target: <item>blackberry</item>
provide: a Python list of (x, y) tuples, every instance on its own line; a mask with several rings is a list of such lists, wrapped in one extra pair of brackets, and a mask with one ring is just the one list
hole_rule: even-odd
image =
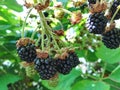
[(68, 57), (67, 58), (63, 60), (59, 59), (56, 60), (56, 67), (57, 71), (65, 75), (68, 74), (69, 74), (69, 73), (72, 69), (72, 68), (76, 66), (80, 63), (78, 58), (76, 54), (74, 53), (72, 53), (70, 52)]
[(55, 67), (55, 64), (51, 57), (49, 57), (45, 59), (39, 58), (35, 58), (34, 62), (35, 66), (35, 70), (37, 70), (37, 71), (40, 75), (41, 79), (46, 80), (47, 80), (51, 78), (55, 75), (57, 71)]
[(73, 65), (72, 67), (70, 60), (66, 58), (67, 59), (61, 60), (62, 59), (57, 59), (56, 62), (57, 67), (56, 68), (58, 72), (64, 74), (64, 75), (69, 74), (69, 73), (72, 69)]
[(17, 52), (21, 60), (23, 60), (29, 63), (32, 62), (33, 62), (34, 58), (35, 60), (36, 54), (36, 48), (34, 44), (30, 43), (29, 43), (25, 46), (23, 46), (17, 47)]
[(120, 29), (114, 28), (113, 30), (109, 31), (102, 35), (103, 37), (102, 36), (102, 41), (107, 48), (114, 49), (118, 48), (120, 44)]
[(68, 58), (70, 61), (72, 65), (72, 67), (76, 67), (80, 62), (78, 56), (77, 57), (76, 53), (72, 52), (69, 52), (69, 57)]
[(96, 4), (96, 0), (88, 0), (89, 4)]
[[(113, 4), (112, 5), (110, 10), (111, 14), (111, 16), (113, 16), (117, 9), (117, 8), (120, 4), (120, 0), (114, 0)], [(119, 10), (114, 19), (119, 19), (120, 17), (120, 12)]]
[(102, 34), (105, 30), (106, 25), (107, 23), (107, 19), (104, 15), (104, 13), (100, 12), (101, 13), (96, 13), (89, 15), (89, 18), (87, 20), (87, 25), (86, 25), (88, 29), (91, 33), (98, 34)]
[(49, 15), (49, 13), (47, 12), (45, 12), (43, 13), (45, 17), (48, 17)]

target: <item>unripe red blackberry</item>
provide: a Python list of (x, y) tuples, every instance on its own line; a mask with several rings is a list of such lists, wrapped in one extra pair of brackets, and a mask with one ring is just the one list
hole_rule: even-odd
[(120, 29), (115, 28), (112, 30), (107, 32), (102, 35), (102, 41), (107, 48), (114, 49), (118, 48), (120, 44)]
[(86, 25), (88, 29), (91, 33), (98, 34), (102, 34), (105, 30), (105, 28), (107, 23), (107, 19), (104, 15), (104, 13), (100, 12), (102, 13), (98, 13), (90, 14), (87, 20), (87, 25)]
[[(113, 16), (117, 9), (117, 8), (120, 4), (120, 0), (114, 0), (110, 10), (111, 14), (111, 18)], [(119, 19), (120, 17), (120, 12), (119, 10), (114, 19)]]
[(54, 60), (52, 58), (48, 56), (49, 57), (42, 59), (44, 58), (37, 57), (34, 59), (35, 69), (36, 71), (37, 69), (37, 71), (40, 75), (41, 79), (45, 80), (49, 80), (51, 78), (56, 74), (57, 70), (56, 71)]

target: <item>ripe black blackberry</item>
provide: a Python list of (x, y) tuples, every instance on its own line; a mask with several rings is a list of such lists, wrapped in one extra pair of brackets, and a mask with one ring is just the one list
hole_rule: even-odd
[[(120, 4), (120, 0), (114, 0), (110, 10), (111, 14), (111, 16), (113, 16), (117, 9), (117, 8)], [(119, 10), (114, 19), (114, 20), (117, 19), (119, 19), (120, 17), (120, 12)]]
[(51, 78), (56, 74), (57, 70), (56, 71), (54, 60), (53, 62), (52, 58), (49, 57), (45, 59), (39, 58), (36, 57), (34, 61), (35, 66), (35, 70), (37, 70), (37, 71), (40, 75), (41, 79), (46, 80), (50, 79)]
[(101, 12), (99, 13), (90, 14), (88, 19), (87, 20), (87, 24), (86, 25), (88, 29), (91, 33), (98, 34), (102, 34), (105, 30), (105, 29), (107, 22), (107, 18), (103, 15), (105, 14)]
[(35, 60), (36, 54), (36, 48), (34, 44), (30, 43), (29, 43), (25, 46), (23, 46), (17, 47), (17, 52), (19, 56), (21, 59), (22, 60), (23, 60), (29, 63), (33, 62), (34, 58)]
[(102, 35), (103, 37), (102, 36), (102, 41), (107, 48), (114, 49), (118, 48), (120, 44), (120, 29), (114, 28), (113, 30), (109, 31)]
[(98, 0), (88, 0), (89, 4), (96, 4), (96, 1)]
[(72, 65), (69, 59), (67, 59), (67, 58), (63, 60), (59, 59), (56, 60), (56, 66), (57, 64), (56, 68), (58, 72), (64, 74), (64, 75), (69, 74), (69, 73), (72, 69), (73, 66)]
[(80, 62), (78, 57), (75, 52), (69, 52), (69, 56), (68, 59), (70, 60), (72, 67), (76, 67)]
[(76, 66), (80, 63), (78, 58), (76, 54), (73, 52), (69, 52), (68, 55), (69, 53), (68, 58), (67, 56), (64, 60), (58, 59), (56, 61), (56, 67), (57, 71), (65, 75), (68, 74), (69, 74), (69, 73), (72, 69), (72, 68)]

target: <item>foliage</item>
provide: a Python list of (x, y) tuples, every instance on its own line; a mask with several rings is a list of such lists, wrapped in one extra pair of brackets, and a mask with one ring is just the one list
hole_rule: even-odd
[[(63, 18), (58, 20), (62, 23), (65, 32), (66, 34), (68, 29), (73, 29), (76, 34), (75, 38), (71, 41), (66, 42), (66, 46), (71, 46), (75, 48), (75, 52), (76, 52), (81, 61), (81, 63), (67, 75), (62, 75), (60, 74), (56, 81), (42, 80), (40, 78), (38, 74), (36, 73), (32, 76), (28, 76), (27, 77), (25, 68), (21, 65), (21, 61), (16, 52), (16, 42), (21, 36), (21, 32), (24, 21), (14, 13), (18, 13), (25, 12), (24, 10), (23, 12), (23, 5), (19, 5), (16, 0), (1, 0), (0, 3), (0, 83), (0, 89), (3, 90), (8, 90), (8, 86), (10, 90), (59, 90), (63, 89), (64, 90), (120, 90), (120, 64), (119, 66), (120, 58), (119, 54), (120, 52), (120, 48), (112, 50), (107, 48), (103, 45), (101, 40), (101, 36), (99, 36), (89, 33), (85, 26), (86, 18), (86, 16), (82, 19), (80, 23), (75, 24), (71, 24), (69, 20), (67, 20), (71, 17), (67, 14), (65, 14)], [(79, 10), (85, 15), (88, 14), (88, 8), (86, 4), (82, 5), (78, 7), (69, 7), (69, 4), (72, 2), (68, 0), (57, 0), (64, 3), (64, 8), (72, 12)], [(31, 25), (28, 20), (26, 26), (25, 35), (26, 37), (30, 37), (37, 26)], [(51, 27), (53, 27), (53, 30), (58, 30), (62, 27), (58, 21), (50, 23)], [(38, 17), (38, 16), (33, 13), (27, 18), (32, 19), (33, 19), (33, 21), (37, 23)], [(46, 11), (49, 13), (49, 17), (50, 17), (54, 14), (53, 10), (48, 11), (50, 12)], [(39, 35), (40, 34), (35, 34), (35, 39), (36, 41)], [(63, 40), (65, 38), (63, 37), (59, 37)], [(87, 68), (88, 69), (84, 72), (83, 70)], [(20, 84), (21, 85), (19, 89), (15, 87), (19, 87)], [(51, 1), (51, 7), (53, 3)], [(33, 15), (33, 18), (29, 17)], [(84, 61), (82, 63), (82, 60), (86, 60)], [(51, 85), (51, 84), (55, 84), (56, 85)]]

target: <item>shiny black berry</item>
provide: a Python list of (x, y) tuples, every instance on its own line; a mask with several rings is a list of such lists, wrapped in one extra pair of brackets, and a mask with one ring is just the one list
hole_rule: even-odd
[(96, 4), (96, 0), (88, 0), (89, 4)]
[(17, 48), (17, 52), (21, 60), (23, 60), (29, 63), (32, 62), (33, 62), (33, 61), (36, 57), (36, 48), (34, 44), (30, 43), (29, 43), (25, 46), (21, 46)]
[(37, 71), (40, 75), (41, 79), (45, 80), (49, 80), (50, 78), (54, 77), (55, 73), (56, 75), (57, 69), (56, 71), (54, 60), (51, 60), (53, 59), (49, 57), (45, 59), (39, 58), (35, 58), (34, 62), (35, 66), (35, 70), (37, 70)]
[(107, 32), (106, 33), (102, 35), (102, 41), (107, 48), (114, 49), (118, 48), (120, 44), (120, 29), (115, 28), (115, 29), (112, 30)]
[(61, 59), (57, 59), (56, 62), (56, 66), (57, 64), (56, 68), (58, 72), (64, 74), (64, 75), (69, 74), (72, 69), (73, 66), (72, 65), (70, 61), (71, 60), (66, 59), (62, 60)]
[(72, 52), (70, 52), (68, 56), (68, 58), (67, 56), (64, 60), (58, 59), (56, 61), (56, 68), (58, 72), (64, 74), (64, 75), (69, 74), (72, 69), (72, 68), (76, 66), (80, 63), (78, 58), (76, 54)]
[[(120, 0), (114, 0), (113, 4), (112, 5), (110, 10), (111, 14), (111, 16), (113, 16), (117, 9), (117, 8), (120, 4)], [(119, 19), (120, 17), (120, 10), (119, 10), (114, 19)]]
[(70, 60), (72, 67), (76, 67), (80, 62), (78, 57), (75, 52), (69, 52), (69, 55), (68, 60)]
[(99, 13), (90, 14), (87, 20), (87, 25), (86, 23), (87, 28), (91, 33), (98, 34), (102, 34), (105, 30), (105, 29), (107, 22), (107, 18), (103, 15), (105, 14), (101, 12)]

